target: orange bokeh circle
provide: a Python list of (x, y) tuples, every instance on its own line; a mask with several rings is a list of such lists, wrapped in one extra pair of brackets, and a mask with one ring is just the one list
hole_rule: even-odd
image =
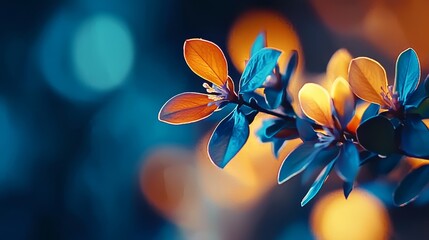
[(268, 47), (276, 48), (283, 51), (279, 61), (280, 70), (284, 72), (287, 61), (289, 59), (291, 50), (297, 50), (299, 54), (299, 59), (298, 72), (302, 68), (303, 58), (300, 42), (297, 34), (288, 20), (277, 12), (265, 10), (251, 10), (239, 16), (230, 29), (228, 40), (228, 52), (234, 66), (241, 72), (244, 70), (245, 64), (245, 60), (249, 59), (250, 51), (253, 43), (256, 37), (261, 31), (265, 31), (267, 36), (267, 43)]

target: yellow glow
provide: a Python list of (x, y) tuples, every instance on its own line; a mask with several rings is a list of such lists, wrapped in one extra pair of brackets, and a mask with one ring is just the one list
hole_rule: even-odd
[(282, 72), (284, 72), (286, 63), (290, 56), (290, 50), (297, 50), (299, 54), (299, 61), (298, 70), (300, 69), (303, 62), (303, 56), (300, 44), (299, 39), (292, 26), (283, 16), (273, 11), (254, 10), (246, 12), (239, 17), (233, 25), (230, 30), (228, 41), (228, 52), (235, 67), (241, 72), (244, 70), (245, 64), (245, 60), (249, 59), (251, 46), (259, 32), (264, 31), (267, 33), (267, 43), (268, 47), (276, 48), (283, 51), (283, 52), (279, 60), (279, 65)]
[(372, 240), (389, 239), (390, 222), (387, 211), (380, 201), (368, 193), (359, 189), (355, 189), (346, 201), (342, 191), (336, 191), (325, 196), (317, 202), (311, 214), (311, 226), (315, 235), (318, 239), (337, 240)]
[(339, 77), (341, 77), (347, 80), (348, 78), (348, 70), (350, 62), (352, 58), (351, 54), (345, 49), (338, 49), (331, 57), (331, 58), (328, 63), (326, 70), (326, 75), (324, 80), (319, 83), (321, 85), (327, 89), (331, 89), (333, 82)]
[(407, 157), (406, 160), (407, 163), (414, 169), (419, 167), (423, 165), (427, 165), (429, 164), (429, 160), (425, 159), (416, 158), (412, 157)]
[(289, 141), (285, 146), (280, 155), (277, 161), (272, 152), (272, 144), (268, 143), (264, 144), (260, 142), (256, 135), (252, 134), (260, 128), (263, 119), (268, 117), (262, 114), (257, 116), (255, 120), (250, 126), (250, 136), (246, 144), (240, 152), (230, 162), (223, 170), (217, 167), (211, 163), (207, 156), (207, 144), (211, 131), (203, 138), (197, 150), (198, 168), (198, 183), (202, 186), (202, 190), (206, 197), (216, 204), (224, 207), (237, 208), (246, 208), (257, 202), (267, 191), (277, 185), (277, 176), (281, 162), (291, 150), (293, 150), (300, 142), (300, 140)]

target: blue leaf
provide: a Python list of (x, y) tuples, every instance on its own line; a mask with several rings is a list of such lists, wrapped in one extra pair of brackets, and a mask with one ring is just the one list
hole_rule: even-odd
[(270, 142), (272, 139), (266, 136), (266, 130), (271, 124), (271, 119), (270, 119), (262, 122), (262, 126), (256, 131), (256, 135), (257, 135), (261, 142), (266, 143), (266, 142)]
[(335, 163), (335, 161), (332, 161), (324, 168), (318, 176), (309, 190), (301, 202), (301, 206), (303, 206), (307, 204), (310, 200), (314, 198), (317, 193), (319, 192), (327, 178), (328, 178), (329, 174), (331, 171)]
[(273, 151), (274, 155), (276, 158), (276, 160), (279, 156), (279, 153), (283, 146), (285, 142), (285, 140), (283, 139), (274, 139), (272, 140), (273, 146)]
[(332, 146), (324, 148), (318, 152), (314, 159), (306, 168), (302, 175), (302, 182), (307, 184), (310, 180), (314, 180), (315, 176), (329, 163), (334, 160), (336, 160), (339, 155), (340, 149), (339, 147), (335, 146)]
[(303, 171), (314, 158), (320, 150), (314, 147), (314, 143), (310, 142), (305, 142), (300, 145), (287, 156), (283, 162), (280, 168), (278, 176), (278, 183), (280, 184), (287, 181), (298, 174)]
[(239, 151), (243, 146), (247, 140), (249, 135), (249, 128), (247, 120), (245, 114), (244, 114), (236, 109), (227, 116), (227, 117), (220, 122), (214, 131), (209, 141), (208, 148), (208, 152), (210, 157), (214, 164), (223, 169), (229, 162)]
[(279, 107), (280, 106), (283, 99), (284, 89), (281, 89), (269, 88), (268, 87), (264, 89), (265, 98), (267, 103), (270, 108), (271, 109), (275, 109)]
[(395, 127), (391, 120), (379, 114), (378, 116), (371, 118), (360, 124), (356, 131), (358, 140), (362, 147), (369, 151), (375, 152), (375, 153), (387, 156), (397, 151), (397, 148)]
[(429, 81), (429, 74), (424, 81), (425, 82), (420, 83), (416, 91), (415, 91), (410, 95), (406, 101), (405, 110), (406, 108), (406, 110), (410, 108), (419, 106), (422, 102), (423, 100), (427, 99), (429, 92), (428, 93)]
[(384, 158), (379, 158), (377, 163), (376, 161), (376, 174), (379, 175), (386, 175), (390, 173), (399, 163), (403, 156), (402, 154), (392, 154)]
[(429, 141), (429, 130), (426, 126), (421, 119), (413, 117), (408, 117), (405, 121), (402, 130), (400, 149), (404, 151), (408, 155), (416, 157), (420, 157), (424, 158), (429, 157), (429, 149), (428, 145)]
[(361, 185), (360, 186), (360, 187), (379, 199), (385, 206), (389, 207), (394, 206), (393, 197), (394, 191), (396, 187), (396, 183), (390, 182), (388, 181), (383, 180), (379, 181), (374, 181), (365, 183)]
[(257, 105), (258, 105), (262, 108), (269, 109), (270, 107), (266, 102), (264, 97), (261, 95), (255, 92), (248, 92), (241, 95), (243, 99), (243, 100), (247, 102), (256, 101)]
[(346, 199), (347, 199), (349, 195), (353, 189), (353, 182), (344, 182), (343, 185), (343, 193)]
[(407, 99), (409, 95), (413, 93), (417, 87), (420, 79), (420, 66), (418, 58), (416, 53), (413, 49), (409, 48), (400, 54), (397, 60), (396, 66), (395, 87), (395, 91), (398, 92), (399, 97), (399, 101), (404, 103), (404, 106), (407, 102)]
[(266, 39), (266, 35), (265, 31), (263, 31), (259, 33), (257, 37), (256, 37), (251, 49), (250, 55), (251, 57), (260, 50), (267, 47)]
[(426, 188), (419, 194), (418, 198), (415, 199), (414, 204), (420, 206), (421, 206), (425, 205), (429, 203), (429, 189), (427, 188)]
[(424, 187), (428, 184), (429, 180), (429, 165), (424, 165), (409, 173), (401, 182), (395, 191), (394, 196), (394, 201), (396, 205), (403, 206), (411, 202), (416, 198), (417, 198), (420, 193)]
[(292, 52), (287, 65), (286, 68), (285, 74), (283, 75), (282, 76), (282, 85), (284, 89), (286, 89), (289, 83), (290, 79), (298, 64), (298, 53), (296, 50), (292, 50)]
[(240, 82), (240, 93), (251, 92), (262, 86), (266, 79), (271, 73), (274, 69), (277, 64), (278, 59), (281, 53), (279, 50), (268, 48), (264, 48), (253, 55), (247, 64), (245, 69), (241, 77)]
[(380, 107), (378, 104), (375, 104), (371, 103), (367, 108), (363, 114), (361, 120), (361, 124), (370, 118), (371, 118), (377, 115), (379, 111)]
[(297, 128), (300, 138), (304, 141), (314, 141), (318, 139), (317, 135), (312, 126), (309, 122), (305, 120), (298, 117), (296, 119), (296, 124)]
[[(256, 116), (259, 112), (250, 107), (245, 105), (241, 105), (239, 108), (239, 111), (245, 115), (249, 125), (250, 124), (254, 121), (254, 120)], [(252, 98), (251, 100), (257, 101)]]
[(291, 120), (276, 119), (272, 119), (269, 126), (266, 129), (266, 136), (270, 138), (273, 137), (281, 131), (281, 130), (286, 129), (295, 129), (296, 127), (295, 121)]
[(378, 155), (372, 152), (368, 151), (361, 151), (359, 155), (360, 155), (360, 166), (367, 164), (369, 162), (373, 161), (374, 158), (379, 158)]
[(429, 98), (427, 98), (420, 102), (420, 103), (417, 108), (411, 108), (407, 109), (407, 113), (416, 114), (417, 114), (423, 119), (429, 118)]
[(342, 146), (339, 154), (337, 160), (336, 168), (338, 176), (344, 181), (349, 183), (353, 183), (358, 173), (359, 169), (359, 153), (354, 143), (347, 141), (342, 145)]

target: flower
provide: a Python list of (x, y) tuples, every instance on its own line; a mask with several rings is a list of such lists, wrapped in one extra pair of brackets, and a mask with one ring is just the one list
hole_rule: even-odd
[(364, 148), (375, 153), (386, 156), (396, 153), (417, 157), (429, 157), (429, 150), (424, 143), (429, 142), (429, 131), (424, 123), (422, 122), (423, 116), (418, 110), (424, 99), (427, 98), (426, 84), (419, 84), (420, 80), (420, 65), (416, 52), (410, 48), (401, 53), (397, 59), (395, 80), (393, 86), (388, 84), (385, 69), (376, 61), (366, 57), (354, 58), (350, 64), (349, 73), (349, 81), (353, 92), (360, 98), (368, 102), (378, 105), (381, 109), (381, 113), (363, 122), (357, 129), (357, 136), (360, 143)]
[(225, 56), (220, 48), (215, 44), (209, 41), (201, 39), (190, 39), (185, 41), (183, 49), (185, 61), (192, 71), (199, 76), (213, 85), (209, 85), (206, 81), (203, 85), (207, 93), (202, 93), (188, 92), (179, 94), (173, 97), (164, 104), (159, 113), (159, 120), (171, 124), (185, 124), (199, 121), (208, 117), (214, 112), (220, 109), (227, 104), (231, 103), (237, 105), (234, 110), (227, 115), (216, 127), (209, 141), (208, 148), (208, 154), (212, 162), (220, 168), (224, 168), (229, 162), (239, 151), (247, 141), (249, 134), (249, 125), (258, 111), (263, 109), (251, 102), (244, 101), (243, 96), (253, 92), (262, 85), (266, 78), (273, 70), (281, 53), (280, 51), (274, 49), (266, 48), (259, 50), (249, 61), (240, 79), (239, 89), (238, 93), (235, 91), (234, 82), (228, 74), (227, 62)]
[[(429, 141), (429, 130), (422, 120), (428, 117), (428, 100), (428, 78), (420, 85), (420, 66), (417, 54), (413, 49), (409, 48), (399, 55), (396, 64), (396, 74), (393, 86), (388, 86), (385, 69), (377, 62), (369, 58), (362, 57), (354, 59), (350, 65), (349, 79), (353, 92), (359, 97), (380, 107), (383, 111), (377, 115), (378, 111), (370, 118), (362, 123), (357, 130), (357, 136), (360, 143), (366, 149), (382, 155), (404, 155), (429, 159), (429, 149), (426, 145)], [(394, 193), (394, 204), (401, 206), (405, 205), (416, 199), (425, 186), (429, 183), (428, 170), (428, 165), (424, 165), (410, 172), (399, 184)]]
[(314, 83), (308, 83), (303, 86), (299, 92), (299, 102), (304, 114), (309, 118), (322, 127), (323, 131), (315, 131), (309, 122), (301, 119), (297, 119), (298, 131), (303, 142), (293, 151), (286, 157), (280, 169), (278, 177), (278, 182), (283, 183), (305, 170), (303, 178), (305, 180), (312, 176), (318, 169), (322, 168), (316, 179), (310, 189), (301, 202), (302, 207), (309, 202), (319, 191), (332, 170), (334, 166), (338, 175), (344, 182), (344, 193), (347, 198), (352, 189), (354, 181), (358, 173), (360, 160), (355, 136), (347, 130), (347, 126), (353, 117), (355, 110), (355, 101), (354, 96), (347, 81), (341, 77), (337, 77), (333, 83), (330, 94), (326, 89), (319, 85)]
[(233, 101), (238, 97), (235, 92), (233, 80), (228, 76), (228, 68), (226, 59), (223, 53), (219, 47), (213, 43), (202, 39), (190, 39), (185, 41), (184, 46), (184, 57), (187, 64), (194, 73), (211, 83), (212, 87), (207, 83), (202, 84), (208, 94), (190, 92), (182, 93), (173, 97), (164, 104), (159, 113), (159, 120), (171, 124), (184, 124), (199, 121), (208, 117), (226, 103)]

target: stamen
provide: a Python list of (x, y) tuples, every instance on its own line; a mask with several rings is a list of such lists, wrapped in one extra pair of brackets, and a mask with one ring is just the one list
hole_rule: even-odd
[(213, 102), (208, 103), (208, 106), (217, 105), (218, 107), (224, 102), (228, 100), (229, 100), (230, 94), (230, 92), (226, 85), (226, 84), (220, 87), (214, 84), (211, 86), (207, 83), (203, 83), (203, 87), (205, 88), (207, 93), (209, 93), (209, 99), (213, 100)]
[(385, 105), (381, 107), (389, 109), (396, 111), (400, 108), (400, 103), (398, 99), (398, 95), (397, 92), (394, 92), (393, 86), (389, 85), (387, 91), (386, 91), (382, 86), (380, 95), (381, 94), (384, 104)]
[(320, 147), (324, 148), (329, 146), (332, 142), (334, 142), (336, 138), (329, 130), (330, 129), (324, 128), (326, 134), (318, 132), (317, 134), (316, 132), (319, 142), (315, 144), (315, 147)]
[(274, 70), (271, 74), (267, 76), (263, 84), (263, 87), (268, 88), (276, 88), (281, 89), (281, 77), (279, 71)]
[(203, 83), (203, 87), (205, 88), (207, 93), (216, 93), (216, 90), (207, 83)]

